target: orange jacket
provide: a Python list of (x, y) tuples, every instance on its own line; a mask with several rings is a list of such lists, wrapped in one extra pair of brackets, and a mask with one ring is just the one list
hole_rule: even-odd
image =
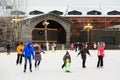
[(17, 52), (18, 54), (22, 54), (22, 51), (24, 47), (24, 45), (21, 45), (21, 44), (17, 46)]

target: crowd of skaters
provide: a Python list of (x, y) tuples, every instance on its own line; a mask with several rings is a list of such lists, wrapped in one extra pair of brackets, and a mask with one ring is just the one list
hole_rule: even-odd
[[(24, 46), (23, 42), (21, 42), (17, 45), (16, 50), (17, 50), (17, 54), (16, 65), (20, 64), (21, 66), (22, 62), (22, 58), (24, 57), (24, 72), (26, 72), (26, 70), (28, 62), (29, 62), (29, 69), (31, 73), (32, 71), (32, 60), (33, 58), (35, 62), (34, 64), (35, 70), (38, 69), (42, 59), (41, 54), (44, 53), (45, 55), (45, 51), (44, 50), (48, 51), (49, 49), (49, 42), (47, 42), (44, 44), (33, 43), (30, 41), (25, 45)], [(103, 67), (103, 62), (104, 52), (105, 44), (104, 42), (100, 42), (94, 43), (96, 42), (91, 43), (91, 44), (87, 42), (77, 42), (75, 43), (71, 43), (70, 47), (71, 48), (69, 49), (74, 51), (75, 49), (75, 52), (79, 51), (77, 56), (81, 55), (82, 63), (82, 67), (85, 68), (86, 68), (85, 62), (86, 64), (86, 57), (87, 59), (86, 55), (87, 53), (90, 57), (91, 55), (89, 51), (89, 49), (99, 50), (97, 51), (98, 57), (97, 68), (102, 67)], [(65, 66), (66, 71), (70, 72), (70, 71), (67, 65), (65, 65), (69, 63), (69, 67), (70, 67), (71, 59), (71, 57), (68, 51), (66, 51), (66, 53), (63, 57), (64, 64), (62, 66), (62, 70)], [(8, 45), (6, 46), (7, 50), (7, 54), (10, 54), (10, 45)], [(56, 45), (55, 41), (52, 45), (52, 47), (53, 49), (51, 50), (56, 50)]]
[(105, 47), (105, 43), (103, 42), (91, 42), (93, 43), (87, 42), (74, 42), (76, 43), (71, 43), (70, 46), (70, 50), (74, 50), (77, 51), (81, 50), (81, 48), (85, 46), (86, 48), (91, 49), (95, 49), (93, 50), (97, 49), (100, 45), (101, 44), (103, 44), (104, 49)]
[(85, 62), (86, 64), (86, 57), (87, 59), (86, 55), (87, 53), (90, 57), (91, 55), (89, 51), (89, 49), (97, 50), (95, 49), (97, 49), (98, 58), (97, 67), (98, 68), (103, 67), (103, 59), (104, 55), (105, 43), (103, 42), (96, 42), (98, 43), (95, 42), (91, 43), (87, 42), (83, 43), (85, 42), (76, 42), (75, 44), (71, 43), (70, 48), (70, 50), (80, 51), (79, 52), (77, 56), (81, 54), (82, 63), (82, 67), (85, 68), (86, 68)]

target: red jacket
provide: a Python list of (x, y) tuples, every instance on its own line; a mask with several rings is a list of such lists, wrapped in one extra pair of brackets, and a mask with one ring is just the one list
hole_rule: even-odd
[(97, 50), (98, 50), (98, 55), (100, 56), (104, 56), (104, 47), (101, 45), (100, 45)]

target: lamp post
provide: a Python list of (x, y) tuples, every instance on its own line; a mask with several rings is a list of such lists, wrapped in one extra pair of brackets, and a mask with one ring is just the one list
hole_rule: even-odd
[(17, 16), (15, 16), (11, 21), (11, 23), (13, 23), (14, 34), (13, 35), (15, 36), (13, 36), (15, 40), (16, 43), (19, 39), (20, 41), (20, 33), (21, 35), (19, 27), (19, 22), (21, 21), (19, 17)]
[(45, 40), (47, 43), (47, 26), (49, 25), (49, 21), (48, 23), (46, 19), (43, 23), (43, 24), (45, 27)]
[(83, 28), (87, 30), (87, 34), (88, 42), (90, 41), (89, 38), (90, 40), (89, 35), (90, 30), (94, 27), (89, 23)]

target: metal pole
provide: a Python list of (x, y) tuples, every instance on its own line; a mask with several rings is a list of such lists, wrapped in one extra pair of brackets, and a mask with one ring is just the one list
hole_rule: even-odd
[(87, 33), (88, 41), (89, 43), (89, 33), (90, 29), (87, 29)]
[(45, 41), (47, 41), (47, 25), (45, 25)]
[(47, 43), (47, 26), (49, 25), (49, 21), (48, 23), (46, 19), (43, 23), (43, 24), (45, 27), (45, 40)]

